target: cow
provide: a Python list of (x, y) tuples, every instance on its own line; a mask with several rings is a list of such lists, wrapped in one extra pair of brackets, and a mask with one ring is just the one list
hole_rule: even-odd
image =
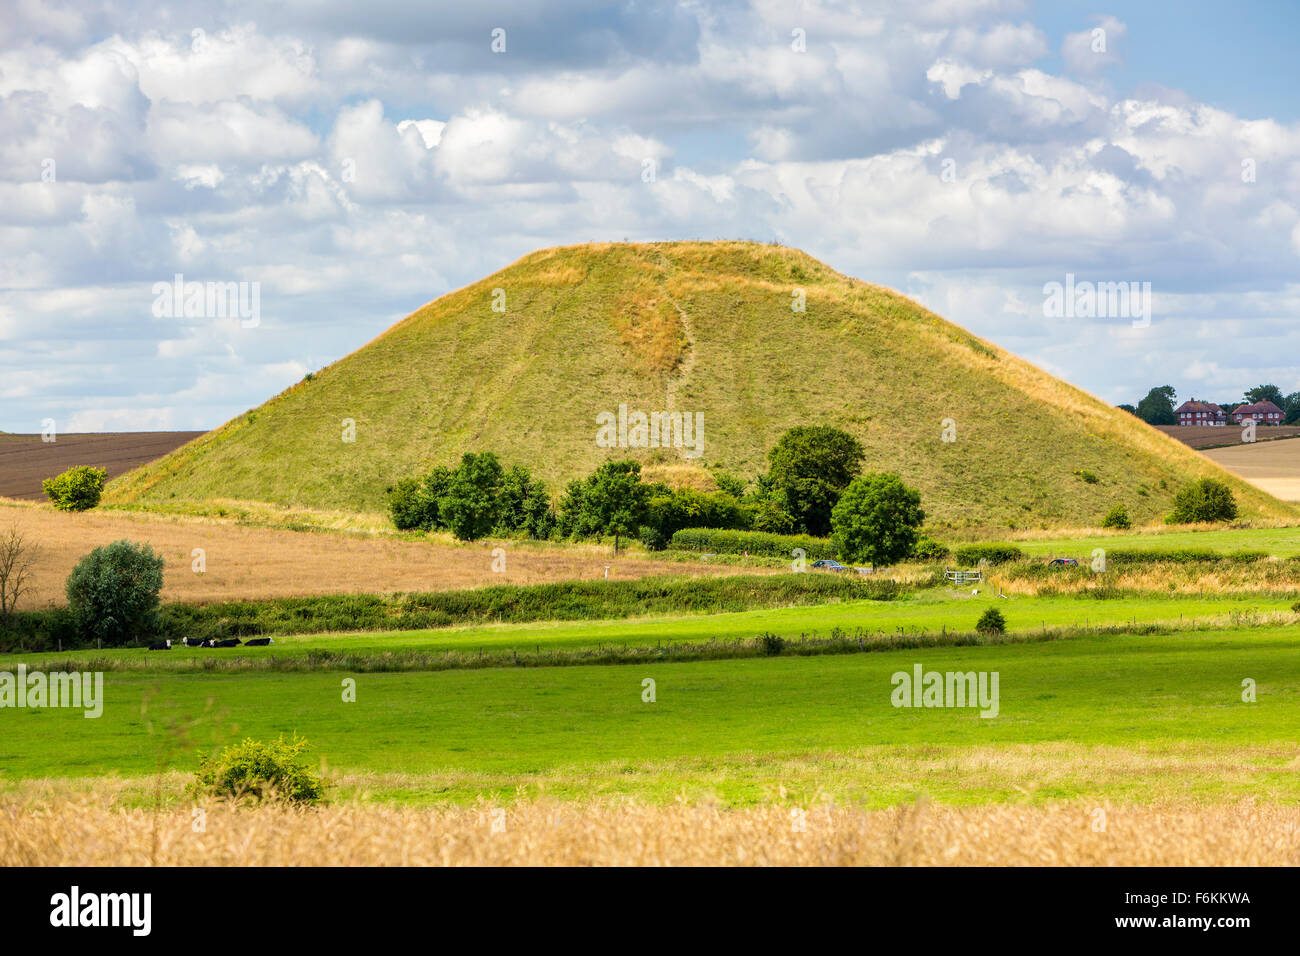
[(223, 639), (223, 640), (214, 641), (209, 645), (215, 648), (227, 648), (239, 646), (242, 643), (240, 639), (236, 638)]
[(250, 647), (257, 646), (267, 646), (273, 643), (273, 639), (269, 637), (263, 638), (251, 639), (245, 642), (244, 646)]
[(198, 647), (205, 646), (206, 642), (205, 639), (197, 637), (185, 637), (182, 642), (186, 647)]
[(173, 644), (170, 639), (164, 640), (166, 641), (150, 644), (147, 649), (150, 650), (169, 650)]

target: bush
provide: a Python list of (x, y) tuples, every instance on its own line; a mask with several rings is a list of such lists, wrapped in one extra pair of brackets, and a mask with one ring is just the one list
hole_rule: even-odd
[(1175, 499), (1174, 511), (1165, 519), (1168, 524), (1182, 524), (1231, 521), (1237, 517), (1238, 509), (1234, 494), (1226, 483), (1212, 478), (1204, 478), (1181, 489)]
[(1127, 529), (1131, 528), (1131, 520), (1126, 508), (1122, 503), (1113, 507), (1102, 520), (1101, 527), (1109, 529)]
[(950, 555), (950, 551), (947, 546), (929, 537), (919, 538), (913, 551), (913, 557), (921, 561), (942, 561)]
[(778, 635), (771, 633), (765, 633), (759, 636), (759, 643), (763, 653), (767, 656), (775, 656), (780, 655), (787, 645), (785, 639)]
[(985, 635), (1004, 634), (1006, 630), (1006, 621), (1004, 615), (996, 608), (990, 607), (982, 614), (977, 623), (976, 628), (977, 632)]
[(958, 564), (965, 567), (971, 567), (978, 566), (983, 560), (992, 565), (998, 565), (1022, 559), (1024, 555), (1019, 548), (1007, 545), (977, 544), (958, 547), (953, 553)]
[(880, 473), (856, 477), (844, 491), (833, 508), (831, 522), (833, 530), (832, 541), (841, 558), (848, 561), (869, 561), (873, 566), (894, 564), (912, 554), (918, 539), (918, 529), (926, 517), (920, 506), (920, 496), (917, 491), (907, 487), (896, 474)]
[(422, 528), (426, 518), (424, 503), (421, 493), (421, 481), (413, 476), (401, 480), (389, 490), (389, 514), (397, 530), (410, 530)]
[(1095, 473), (1085, 469), (1080, 469), (1075, 472), (1076, 476), (1077, 476), (1086, 483), (1091, 484), (1095, 484), (1099, 483), (1100, 479)]
[(67, 579), (66, 590), (69, 606), (81, 637), (114, 646), (149, 637), (157, 632), (159, 599), (163, 578), (164, 561), (149, 545), (120, 540), (93, 550), (78, 563)]
[(270, 744), (248, 739), (228, 747), (214, 755), (200, 756), (199, 768), (189, 790), (194, 795), (258, 802), (265, 800), (302, 804), (317, 804), (324, 796), (324, 782), (307, 767), (302, 755), (308, 741), (295, 737), (291, 742), (280, 737)]
[(835, 558), (835, 551), (830, 539), (801, 535), (783, 535), (757, 531), (744, 531), (713, 529), (684, 529), (673, 534), (670, 544), (671, 549), (704, 553), (733, 554), (747, 553), (756, 556), (790, 559), (795, 548), (802, 548), (808, 561)]
[[(674, 533), (685, 528), (716, 528), (740, 530), (749, 527), (749, 515), (734, 496), (723, 492), (706, 493), (687, 488), (671, 489), (663, 485), (648, 486), (648, 497), (645, 512), (645, 528), (652, 531), (651, 539), (665, 542), (658, 550), (665, 546)], [(642, 541), (651, 546), (645, 535), (638, 533)]]
[(68, 511), (82, 511), (91, 509), (99, 504), (106, 478), (106, 469), (87, 466), (75, 466), (53, 478), (42, 481), (42, 488), (57, 509)]

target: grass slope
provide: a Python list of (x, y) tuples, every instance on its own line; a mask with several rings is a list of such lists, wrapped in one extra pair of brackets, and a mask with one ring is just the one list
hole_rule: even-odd
[[(741, 242), (675, 242), (655, 244), (596, 244), (539, 250), (494, 275), (431, 302), (352, 355), (167, 457), (110, 483), (106, 500), (121, 503), (229, 498), (314, 507), (378, 510), (394, 480), (472, 451), (494, 449), (509, 463), (526, 463), (558, 492), (560, 484), (628, 451), (596, 447), (596, 416), (625, 402), (631, 410), (702, 412), (705, 456), (689, 463), (676, 448), (633, 453), (688, 480), (709, 464), (750, 476), (764, 469), (766, 449), (791, 425), (824, 422), (858, 435), (867, 450), (867, 469), (891, 469), (919, 488), (935, 527), (1029, 528), (1095, 525), (1112, 504), (1124, 502), (1137, 522), (1164, 517), (1180, 484), (1210, 474), (1232, 483), (1247, 517), (1295, 518), (1295, 511), (1149, 426), (959, 328), (892, 291), (843, 276), (798, 250)], [(794, 290), (806, 291), (806, 313), (791, 311)], [(957, 441), (941, 441), (942, 421), (955, 421)], [(356, 441), (342, 441), (343, 419), (356, 421)], [(505, 292), (506, 312), (491, 309), (497, 289)]]

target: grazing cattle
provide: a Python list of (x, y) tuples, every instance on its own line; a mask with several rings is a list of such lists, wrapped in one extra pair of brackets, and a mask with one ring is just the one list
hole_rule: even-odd
[(168, 639), (162, 642), (150, 644), (147, 650), (167, 650), (171, 648), (172, 644), (171, 640)]
[(269, 637), (263, 638), (251, 639), (246, 641), (244, 646), (267, 646), (273, 643), (273, 639)]
[(207, 643), (204, 639), (196, 637), (187, 637), (183, 639), (183, 644), (188, 647), (199, 647), (203, 646)]
[(230, 638), (212, 642), (210, 646), (217, 648), (227, 648), (239, 646), (242, 642), (237, 638)]

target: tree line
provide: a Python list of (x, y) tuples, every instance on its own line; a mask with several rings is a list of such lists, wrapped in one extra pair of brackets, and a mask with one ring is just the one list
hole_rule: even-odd
[(707, 492), (643, 481), (640, 464), (630, 460), (605, 462), (587, 477), (569, 482), (555, 505), (546, 486), (519, 464), (507, 470), (493, 452), (466, 453), (456, 467), (438, 466), (421, 476), (406, 477), (389, 490), (389, 513), (397, 529), (446, 530), (462, 541), (492, 536), (550, 539), (613, 538), (616, 552), (625, 539), (636, 538), (653, 550), (665, 548), (675, 532), (689, 527), (832, 536), (842, 558), (887, 564), (911, 555), (924, 517), (918, 493), (892, 474), (861, 474), (865, 453), (855, 437), (830, 426), (797, 426), (786, 431), (768, 453), (768, 470), (749, 481), (722, 471), (713, 472), (718, 491)]
[[(1178, 425), (1176, 390), (1171, 385), (1153, 387), (1137, 405), (1123, 404), (1118, 406), (1151, 425)], [(1277, 385), (1267, 384), (1257, 386), (1246, 391), (1243, 400), (1213, 403), (1219, 405), (1228, 416), (1242, 405), (1271, 401), (1284, 413), (1283, 424), (1300, 424), (1300, 391), (1285, 395)]]

